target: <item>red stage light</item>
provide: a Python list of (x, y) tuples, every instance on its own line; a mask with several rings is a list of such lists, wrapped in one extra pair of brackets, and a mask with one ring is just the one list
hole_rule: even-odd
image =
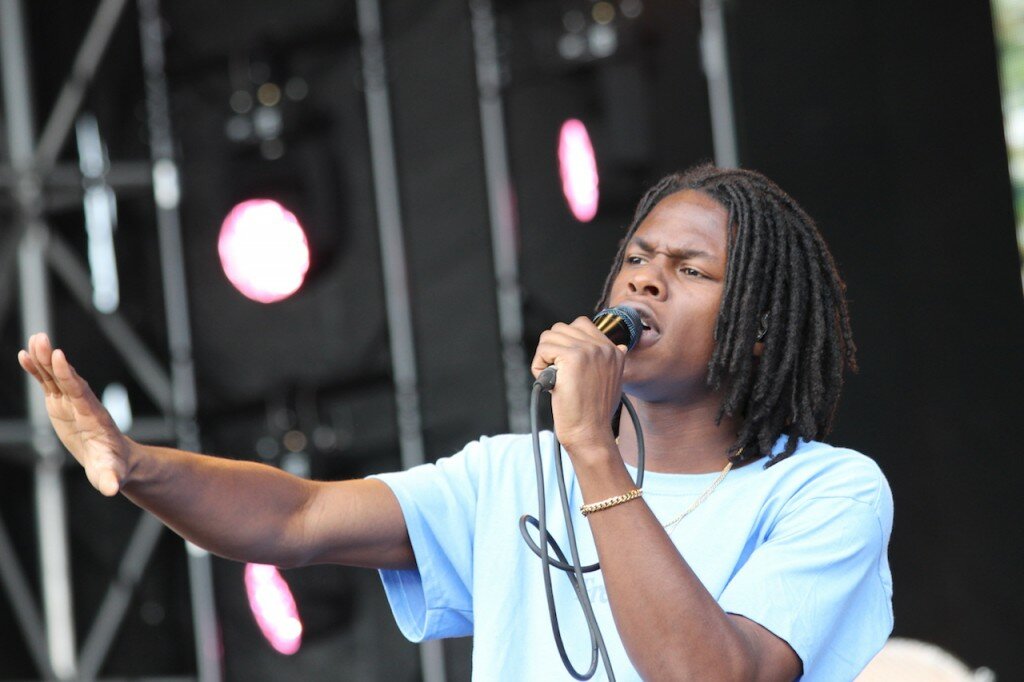
[(244, 575), (246, 590), (251, 610), (263, 635), (275, 650), (282, 654), (289, 655), (296, 653), (300, 647), (303, 627), (298, 615), (296, 603), (286, 582), (276, 567), (268, 565), (254, 564), (246, 564)]
[(228, 279), (243, 295), (258, 302), (269, 303), (279, 301), (295, 293), (302, 285), (310, 265), (310, 256), (307, 238), (295, 215), (276, 202), (268, 199), (252, 199), (236, 205), (224, 220), (219, 234), (218, 247), (222, 267)]
[(563, 192), (570, 209), (576, 219), (582, 222), (589, 222), (596, 215), (599, 197), (599, 180), (594, 151), (586, 126), (578, 119), (569, 119), (563, 123), (560, 131), (558, 149), (559, 166)]

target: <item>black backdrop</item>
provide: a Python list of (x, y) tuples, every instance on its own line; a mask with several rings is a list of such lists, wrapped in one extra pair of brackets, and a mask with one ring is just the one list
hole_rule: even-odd
[[(771, 175), (817, 218), (847, 280), (862, 372), (850, 379), (833, 440), (875, 456), (890, 478), (897, 508), (891, 555), (895, 584), (896, 634), (940, 643), (974, 666), (987, 665), (1006, 679), (1023, 663), (1014, 639), (1024, 599), (1015, 579), (1022, 561), (1016, 489), (1022, 478), (1019, 414), (1024, 323), (990, 15), (986, 3), (735, 1), (729, 4), (730, 48), (742, 163)], [(398, 466), (353, 4), (316, 1), (293, 6), (247, 3), (166, 3), (169, 64), (185, 190), (183, 210), (204, 437), (209, 451), (248, 457), (267, 430), (267, 403), (311, 393), (323, 414), (336, 416), (347, 441), (312, 462), (318, 477), (354, 476)], [(613, 59), (580, 67), (565, 66), (551, 50), (564, 7), (539, 0), (497, 3), (506, 71), (505, 107), (518, 215), (527, 346), (546, 325), (590, 311), (633, 201), (659, 175), (711, 157), (710, 124), (698, 49), (699, 3), (649, 2)], [(384, 15), (428, 454), (439, 457), (472, 437), (506, 428), (468, 12), (461, 1), (385, 3)], [(234, 679), (309, 677), (345, 666), (361, 678), (398, 679), (415, 676), (415, 652), (383, 617), (373, 574), (322, 568), (290, 572), (300, 598), (310, 604), (309, 647), (288, 660), (262, 646), (241, 600), (238, 565), (216, 562), (228, 669)], [(265, 307), (240, 299), (219, 273), (214, 244), (219, 218), (241, 193), (277, 182), (307, 212), (329, 257), (305, 291), (280, 305)], [(181, 547), (167, 536), (105, 671), (110, 675), (188, 672), (192, 665)], [(286, 126), (287, 155), (273, 164), (225, 141), (229, 61), (254, 48), (311, 85), (309, 97)], [(70, 470), (77, 611), (89, 616), (132, 518), (126, 503), (102, 504)], [(144, 157), (133, 12), (128, 12), (88, 104), (101, 115), (115, 159)], [(570, 114), (584, 118), (594, 134), (605, 193), (602, 211), (592, 225), (575, 224), (559, 196), (553, 150), (557, 125)], [(121, 266), (139, 302), (126, 302), (126, 313), (155, 348), (162, 350), (163, 324), (145, 201), (123, 199)], [(41, 113), (52, 101), (91, 5), (31, 3), (29, 17)], [(94, 384), (128, 377), (107, 354), (94, 329), (57, 289), (57, 332)], [(32, 574), (37, 571), (25, 468), (0, 460), (0, 507)], [(4, 417), (22, 413), (20, 379), (12, 361), (0, 365)], [(0, 656), (0, 679), (25, 678), (33, 674), (20, 646)], [(14, 316), (3, 324), (3, 356), (12, 360), (20, 333)], [(466, 642), (450, 646), (452, 679), (466, 679)], [(55, 217), (55, 226), (80, 244), (80, 218), (72, 213)], [(8, 604), (0, 599), (0, 631), (7, 642), (19, 642)], [(165, 617), (153, 620), (151, 603), (165, 603)]]
[(987, 3), (784, 3), (768, 8), (765, 3), (741, 2), (734, 8), (734, 62), (738, 88), (744, 162), (769, 174), (801, 200), (822, 226), (847, 280), (861, 372), (849, 381), (833, 440), (859, 448), (875, 457), (891, 480), (896, 510), (890, 555), (894, 577), (895, 633), (936, 642), (964, 657), (973, 666), (986, 665), (1008, 679), (1016, 675), (1022, 661), (1009, 633), (1018, 632), (1024, 597), (1013, 567), (1023, 565), (1018, 489), (1024, 474), (1019, 417), (1022, 398), (1024, 322), (991, 22)]

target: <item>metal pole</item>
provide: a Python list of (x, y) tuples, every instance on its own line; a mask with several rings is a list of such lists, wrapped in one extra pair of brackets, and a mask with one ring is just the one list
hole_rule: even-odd
[[(396, 167), (384, 49), (378, 0), (358, 0), (356, 5), (362, 55), (362, 65), (382, 263), (391, 357), (393, 369), (400, 448), (403, 467), (408, 468), (424, 463), (425, 458), (420, 413), (411, 308), (409, 299), (404, 240), (400, 210), (400, 200)], [(425, 682), (445, 682), (443, 642), (435, 640), (420, 644), (422, 674)]]
[(498, 318), (504, 368), (508, 419), (510, 431), (524, 433), (529, 431), (528, 384), (529, 375), (523, 341), (523, 323), (512, 187), (512, 180), (509, 166), (501, 92), (501, 76), (497, 45), (496, 23), (490, 0), (469, 0), (472, 21), (484, 158), (496, 285)]
[(704, 68), (708, 85), (713, 141), (716, 164), (721, 167), (736, 167), (739, 163), (738, 149), (734, 117), (727, 47), (727, 38), (724, 15), (723, 0), (701, 0), (701, 44)]
[(119, 565), (116, 577), (109, 587), (81, 650), (79, 676), (80, 680), (94, 680), (107, 656), (130, 602), (133, 591), (137, 585), (155, 549), (157, 542), (164, 531), (164, 526), (155, 516), (143, 511)]
[(42, 619), (32, 598), (32, 591), (18, 561), (11, 541), (5, 525), (0, 517), (0, 580), (12, 604), (14, 613), (26, 641), (30, 655), (45, 679), (50, 680), (55, 678), (47, 656), (47, 646), (45, 629)]
[[(157, 222), (170, 352), (173, 414), (178, 446), (189, 451), (199, 451), (200, 443), (195, 417), (197, 401), (186, 285), (179, 211), (180, 189), (175, 161), (167, 84), (164, 68), (164, 39), (158, 0), (139, 0), (139, 25), (145, 85), (150, 148), (153, 165), (153, 188), (157, 211)], [(222, 675), (210, 553), (187, 542), (198, 673), (199, 682), (219, 682)]]
[[(14, 274), (17, 263), (18, 248), (28, 227), (23, 220), (6, 229), (7, 233), (0, 244), (0, 327), (6, 321), (15, 288), (14, 283)], [(11, 188), (16, 188), (18, 183), (14, 182)]]
[(142, 388), (160, 409), (163, 414), (170, 414), (172, 410), (172, 382), (163, 367), (125, 318), (118, 312), (104, 314), (95, 309), (90, 291), (91, 287), (88, 270), (71, 248), (61, 237), (55, 234), (51, 236), (48, 244), (47, 259), (53, 271), (77, 300), (84, 310), (89, 312), (104, 334), (124, 361)]
[[(35, 137), (32, 112), (29, 69), (21, 4), (18, 0), (3, 0), (0, 4), (0, 48), (8, 145), (12, 168), (18, 177), (15, 195), (19, 220), (26, 231), (18, 252), (20, 299), (24, 336), (37, 331), (51, 332), (49, 291), (44, 258), (47, 230), (41, 219), (42, 207), (41, 183), (34, 169), (33, 141)], [(44, 398), (27, 375), (25, 379), (26, 398), (34, 448), (37, 454), (35, 478), (35, 487), (44, 615), (50, 666), (58, 679), (73, 679), (77, 672), (68, 553), (66, 519), (61, 472), (64, 454), (49, 423)]]
[(35, 165), (39, 172), (46, 173), (56, 160), (71, 128), (89, 84), (93, 78), (122, 12), (126, 0), (102, 0), (88, 29), (73, 63), (71, 71), (63, 86), (42, 133), (35, 155)]

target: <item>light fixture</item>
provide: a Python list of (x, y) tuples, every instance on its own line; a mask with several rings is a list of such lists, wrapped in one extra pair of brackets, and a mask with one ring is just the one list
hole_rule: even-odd
[(571, 212), (579, 222), (588, 222), (593, 219), (597, 212), (599, 197), (599, 178), (593, 146), (585, 126), (579, 119), (569, 119), (562, 124), (559, 136), (558, 151), (559, 168), (563, 193)]
[(223, 221), (218, 241), (218, 249), (222, 267), (229, 281), (246, 297), (262, 303), (271, 303), (285, 299), (295, 293), (302, 285), (310, 266), (309, 244), (303, 228), (294, 214), (275, 201), (267, 199), (251, 199), (236, 205)]
[(276, 567), (262, 564), (245, 564), (244, 579), (250, 608), (263, 635), (275, 650), (288, 656), (295, 653), (300, 649), (303, 627), (299, 617), (296, 603), (288, 585)]

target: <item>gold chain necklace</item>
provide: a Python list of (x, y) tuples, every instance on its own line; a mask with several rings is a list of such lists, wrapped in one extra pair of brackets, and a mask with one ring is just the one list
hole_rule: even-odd
[(692, 512), (710, 496), (727, 475), (733, 466), (733, 462), (729, 461), (715, 480), (686, 510), (668, 522), (662, 525), (670, 535), (677, 525), (687, 516)]
[[(672, 533), (677, 525), (687, 516), (691, 513), (710, 496), (727, 475), (733, 466), (733, 461), (729, 460), (723, 469), (716, 479), (686, 510), (676, 517), (666, 523), (662, 524), (668, 534)], [(741, 456), (744, 448), (742, 446), (737, 453), (736, 458)], [(617, 436), (615, 440), (616, 445), (620, 444)]]

